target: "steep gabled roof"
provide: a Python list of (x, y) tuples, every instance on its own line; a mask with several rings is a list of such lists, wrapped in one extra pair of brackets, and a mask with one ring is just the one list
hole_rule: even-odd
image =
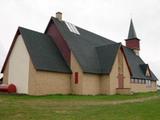
[(53, 41), (53, 40), (50, 36), (37, 32), (27, 29), (20, 27), (19, 29), (22, 36), (24, 40), (26, 46), (31, 57), (32, 61), (34, 65), (37, 70), (51, 71), (60, 72), (71, 73), (71, 71), (69, 67), (67, 65), (60, 52)]
[[(106, 73), (105, 74), (110, 72), (110, 68), (112, 67), (112, 64), (107, 64), (112, 62), (110, 61), (113, 59), (112, 63), (114, 61), (114, 57), (116, 55), (116, 51), (111, 51), (115, 46), (110, 44), (114, 44), (117, 45), (117, 43), (108, 39), (93, 33), (76, 26), (75, 26), (79, 33), (80, 34), (78, 34), (71, 32), (67, 26), (65, 21), (60, 21), (57, 19), (53, 17), (51, 18), (64, 38), (68, 45), (71, 50), (77, 59), (84, 72), (89, 73), (102, 74)], [(104, 60), (102, 55), (104, 55), (106, 61), (105, 65), (107, 65), (106, 71), (103, 70), (106, 70), (102, 67), (104, 67), (102, 64)], [(107, 59), (106, 56), (113, 56), (113, 57)], [(107, 48), (103, 46), (108, 46), (106, 45), (111, 45), (111, 46)], [(104, 51), (105, 48), (107, 51)], [(101, 54), (100, 52), (101, 49)], [(98, 48), (99, 47), (101, 48)], [(102, 53), (103, 52), (105, 53)], [(106, 55), (107, 54), (109, 55)]]
[[(71, 73), (71, 71), (69, 67), (65, 62), (65, 61), (61, 55), (58, 49), (53, 41), (53, 40), (50, 36), (34, 31), (30, 30), (25, 28), (19, 27), (17, 33), (20, 34), (21, 34), (27, 49), (33, 64), (36, 70), (47, 71), (62, 72), (67, 73)], [(15, 46), (14, 45), (17, 38), (15, 38), (11, 46)], [(8, 59), (11, 52), (9, 52), (8, 56), (5, 62), (6, 63)], [(5, 67), (3, 67), (2, 72), (4, 68)], [(13, 47), (11, 47), (12, 50)], [(18, 36), (17, 34), (16, 37)]]
[(98, 56), (101, 69), (101, 73), (103, 73), (103, 74), (107, 73), (109, 74), (112, 69), (112, 67), (114, 63), (117, 53), (121, 46), (121, 43), (117, 43), (115, 44), (111, 44), (97, 47), (96, 49), (97, 49)]
[(146, 69), (146, 65), (142, 59), (134, 53), (134, 51), (126, 47), (123, 47), (125, 55), (126, 55), (127, 59), (128, 62), (132, 73), (132, 78), (148, 79), (153, 80), (158, 80), (151, 70), (150, 69), (151, 76), (149, 77), (148, 75), (147, 77), (144, 71), (144, 65), (142, 68), (142, 64), (143, 66), (144, 64)]
[[(60, 21), (52, 16), (50, 22), (53, 22), (56, 26), (61, 35), (62, 35), (68, 46), (71, 50), (82, 68), (83, 72), (89, 73), (100, 74), (109, 74), (111, 70), (117, 53), (120, 48), (121, 48), (123, 52), (132, 78), (148, 79), (153, 80), (157, 80), (156, 76), (155, 76), (151, 70), (150, 71), (151, 76), (146, 76), (145, 72), (146, 70), (146, 66), (142, 59), (134, 53), (132, 49), (128, 48), (125, 47), (120, 44), (98, 35), (88, 31), (76, 26), (71, 25), (72, 29), (68, 28), (68, 26), (65, 21)], [(16, 38), (19, 34), (21, 34), (23, 38), (28, 51), (34, 65), (37, 70), (41, 70), (50, 71), (60, 72), (71, 73), (71, 71), (65, 60), (56, 45), (53, 38), (46, 34), (50, 23), (49, 24), (44, 34), (23, 28), (20, 27), (18, 30), (8, 55), (3, 67), (2, 72), (3, 72), (5, 66), (14, 45)], [(128, 40), (134, 38), (138, 39), (136, 35), (132, 21), (131, 22), (130, 29), (128, 37)], [(74, 30), (76, 29), (77, 31)]]
[[(74, 25), (74, 26), (78, 31), (79, 34), (70, 31), (65, 21), (60, 21), (56, 18), (52, 17), (50, 21), (54, 23), (66, 42), (73, 53), (77, 59), (77, 60), (81, 66), (84, 72), (89, 73), (103, 74), (107, 74), (110, 73), (117, 51), (120, 45), (113, 41), (103, 37), (96, 34), (83, 29), (79, 27)], [(139, 65), (144, 63), (140, 57), (136, 55), (135, 54), (131, 49), (124, 47), (123, 46), (123, 50), (126, 61), (129, 68), (130, 73), (133, 78), (139, 78), (146, 79), (157, 80), (157, 79), (151, 70), (151, 77), (149, 77), (145, 76), (141, 69)], [(135, 38), (139, 40), (136, 35), (136, 34), (132, 20), (131, 21), (130, 28), (128, 38), (131, 39)]]

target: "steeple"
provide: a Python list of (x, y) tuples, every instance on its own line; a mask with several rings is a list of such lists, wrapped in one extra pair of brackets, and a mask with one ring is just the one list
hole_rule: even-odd
[(131, 18), (130, 24), (128, 36), (128, 40), (129, 39), (137, 38), (137, 37), (134, 27), (132, 19)]
[(139, 56), (140, 45), (139, 41), (140, 41), (137, 37), (133, 23), (133, 22), (131, 18), (129, 30), (128, 37), (125, 41), (126, 41), (126, 47), (127, 47), (133, 50), (137, 56), (138, 54)]

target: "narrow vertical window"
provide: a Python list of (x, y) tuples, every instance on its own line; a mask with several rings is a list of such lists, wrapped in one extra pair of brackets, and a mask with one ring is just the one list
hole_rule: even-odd
[(78, 84), (79, 77), (78, 79), (79, 75), (78, 77), (78, 72), (75, 72), (75, 84)]

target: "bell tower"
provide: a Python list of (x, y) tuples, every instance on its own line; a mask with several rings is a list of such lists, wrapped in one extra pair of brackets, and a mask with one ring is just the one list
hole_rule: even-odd
[(140, 46), (140, 39), (138, 39), (135, 31), (132, 19), (131, 18), (129, 30), (128, 37), (125, 41), (126, 41), (126, 47), (130, 48), (131, 49), (135, 52), (135, 54), (139, 56)]

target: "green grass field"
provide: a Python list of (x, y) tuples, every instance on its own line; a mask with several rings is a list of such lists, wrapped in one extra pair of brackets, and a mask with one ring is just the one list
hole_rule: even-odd
[(142, 93), (131, 95), (117, 95), (107, 96), (103, 95), (93, 96), (86, 96), (66, 95), (58, 95), (38, 96), (16, 95), (0, 94), (0, 120), (160, 120), (160, 93), (156, 92), (158, 93)]

